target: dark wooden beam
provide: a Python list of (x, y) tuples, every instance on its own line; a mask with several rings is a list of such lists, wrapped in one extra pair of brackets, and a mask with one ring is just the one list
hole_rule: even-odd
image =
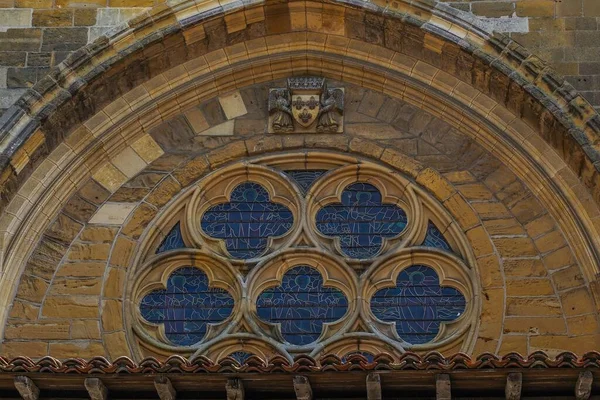
[(591, 371), (584, 371), (579, 374), (575, 389), (575, 395), (577, 400), (587, 400), (591, 395), (593, 380), (593, 376)]
[(158, 395), (161, 400), (175, 400), (177, 395), (176, 391), (173, 386), (169, 378), (163, 376), (159, 376), (154, 379), (154, 384), (156, 391)]
[(451, 400), (451, 385), (450, 376), (447, 374), (437, 374), (436, 377), (436, 400)]
[(369, 373), (366, 378), (367, 396), (367, 400), (382, 400), (382, 393), (381, 388), (380, 375), (375, 373)]
[(244, 400), (244, 387), (241, 379), (228, 379), (226, 386), (227, 400)]
[(40, 391), (36, 385), (29, 377), (25, 376), (16, 376), (14, 379), (14, 385), (17, 390), (21, 396), (25, 400), (38, 400)]
[(313, 396), (312, 389), (309, 381), (307, 377), (303, 376), (294, 376), (293, 381), (294, 388), (296, 395), (297, 400), (312, 400)]
[(507, 377), (505, 391), (505, 398), (508, 400), (520, 400), (521, 396), (522, 388), (522, 373), (510, 373)]
[(106, 400), (108, 397), (108, 390), (101, 380), (98, 378), (88, 378), (84, 380), (84, 385), (89, 395), (91, 400)]

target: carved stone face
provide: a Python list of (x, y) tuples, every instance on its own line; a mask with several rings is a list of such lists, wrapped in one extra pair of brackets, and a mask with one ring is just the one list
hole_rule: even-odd
[(318, 94), (293, 94), (291, 107), (293, 116), (296, 122), (301, 126), (306, 128), (310, 126), (316, 121), (320, 108), (320, 103)]

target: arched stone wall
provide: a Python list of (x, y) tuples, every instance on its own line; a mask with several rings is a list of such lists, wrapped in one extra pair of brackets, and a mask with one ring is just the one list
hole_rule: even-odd
[[(593, 147), (597, 115), (562, 85), (534, 58), (516, 61), (522, 50), (499, 38), (490, 37), (448, 14), (421, 4), (400, 3), (384, 17), (378, 8), (368, 11), (341, 4), (291, 2), (264, 7), (260, 4), (214, 16), (186, 3), (173, 8), (160, 8), (131, 22), (132, 33), (125, 31), (80, 52), (23, 98), (6, 129), (3, 198), (6, 205), (0, 224), (3, 234), (3, 288), (3, 304), (12, 306), (5, 328), (3, 350), (8, 354), (79, 356), (129, 354), (122, 315), (122, 283), (138, 238), (171, 197), (210, 170), (228, 162), (266, 152), (313, 148), (354, 153), (399, 169), (427, 189), (452, 213), (473, 245), (481, 278), (483, 305), (477, 343), (469, 352), (528, 352), (536, 349), (585, 351), (598, 346), (596, 286), (599, 217)], [(301, 73), (325, 76), (350, 88), (344, 135), (265, 135), (266, 82)], [(116, 212), (124, 221), (105, 220)], [(137, 161), (123, 166), (123, 158)]]

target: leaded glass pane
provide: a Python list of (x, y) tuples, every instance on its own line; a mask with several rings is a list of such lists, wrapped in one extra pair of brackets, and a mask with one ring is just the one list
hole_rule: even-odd
[(374, 257), (381, 250), (383, 239), (399, 235), (407, 225), (407, 217), (405, 212), (398, 206), (391, 204), (383, 204), (381, 194), (377, 188), (367, 183), (355, 183), (346, 187), (342, 194), (341, 202), (329, 205), (319, 210), (316, 216), (316, 226), (321, 233), (327, 236), (339, 236), (342, 252), (351, 258), (364, 259)]
[(156, 252), (156, 254), (162, 253), (171, 250), (184, 248), (186, 247), (183, 239), (180, 227), (180, 222), (177, 222), (161, 243)]
[(174, 344), (187, 346), (200, 342), (206, 333), (208, 323), (220, 323), (231, 315), (234, 305), (234, 301), (231, 295), (225, 290), (216, 288), (210, 288), (208, 284), (208, 277), (203, 271), (192, 267), (185, 267), (175, 271), (169, 276), (166, 289), (152, 291), (141, 300), (140, 307), (141, 316), (149, 322), (164, 325), (166, 336)]
[(441, 231), (439, 230), (435, 224), (430, 221), (428, 223), (427, 233), (424, 241), (423, 246), (433, 247), (450, 252), (452, 252), (452, 248), (445, 238)]
[(285, 171), (285, 173), (292, 177), (294, 181), (298, 184), (304, 194), (305, 194), (315, 181), (319, 179), (323, 175), (328, 171), (326, 170), (292, 170), (290, 171)]
[(240, 364), (244, 364), (249, 357), (253, 354), (242, 351), (236, 351), (228, 355), (228, 357), (230, 357), (237, 361)]
[(251, 182), (246, 182), (237, 186), (232, 192), (230, 202), (219, 204), (208, 209), (201, 218), (201, 226), (204, 232), (213, 238), (224, 239), (226, 247), (233, 258), (248, 259), (257, 257), (263, 254), (266, 250), (269, 237), (281, 236), (290, 230), (293, 224), (292, 212), (283, 205), (271, 202), (268, 193), (261, 185)]
[(368, 362), (373, 362), (375, 357), (372, 353), (364, 351), (355, 351), (353, 352), (347, 353), (343, 358), (342, 356), (342, 361), (346, 361), (352, 356), (356, 355), (360, 355), (366, 358)]
[(464, 312), (466, 305), (465, 297), (456, 289), (449, 287), (441, 287), (438, 275), (432, 268), (420, 265), (415, 265), (404, 270), (398, 275), (396, 287), (382, 289), (376, 292), (370, 303), (373, 314), (381, 320), (395, 322), (398, 335), (407, 342), (413, 344), (421, 344), (426, 343), (434, 339), (438, 333), (441, 323), (455, 320)]
[(348, 307), (347, 299), (339, 289), (323, 287), (323, 279), (320, 273), (313, 268), (306, 266), (299, 266), (291, 269), (285, 273), (280, 286), (268, 289), (261, 293), (257, 301), (257, 310), (259, 318), (272, 323), (280, 323), (281, 331), (285, 340), (292, 344), (299, 345), (305, 345), (316, 341), (321, 333), (323, 324), (335, 321), (344, 316)]

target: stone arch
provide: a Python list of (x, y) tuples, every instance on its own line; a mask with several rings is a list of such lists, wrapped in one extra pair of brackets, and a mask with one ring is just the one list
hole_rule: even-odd
[[(31, 273), (31, 259), (46, 227), (61, 225), (60, 207), (75, 196), (97, 206), (132, 177), (116, 165), (118, 156), (135, 153), (141, 167), (165, 161), (164, 150), (148, 133), (195, 105), (215, 103), (237, 89), (298, 74), (317, 74), (405, 102), (444, 121), (493, 156), (534, 194), (557, 226), (555, 237), (564, 235), (569, 261), (561, 267), (578, 269), (564, 275), (565, 287), (570, 288), (570, 279), (580, 282), (566, 300), (571, 305), (584, 298), (587, 313), (573, 316), (587, 319), (598, 308), (592, 297), (597, 295), (599, 199), (596, 140), (598, 117), (590, 106), (540, 60), (506, 38), (490, 35), (462, 18), (459, 12), (432, 2), (397, 2), (385, 9), (375, 4), (359, 8), (342, 1), (289, 2), (266, 5), (261, 2), (226, 9), (211, 2), (203, 6), (185, 2), (172, 7), (161, 6), (132, 20), (110, 38), (102, 38), (74, 54), (24, 96), (4, 118), (2, 146), (4, 167), (1, 176), (4, 211), (0, 219), (3, 273), (1, 287), (13, 288), (2, 293), (1, 305), (8, 306), (19, 291), (44, 289), (43, 278)], [(458, 214), (468, 222), (467, 201), (452, 190), (438, 171), (424, 168), (402, 152), (359, 138), (338, 140), (317, 135), (312, 138), (266, 137), (228, 143), (202, 143), (203, 147), (217, 147), (188, 166), (199, 173), (252, 153), (288, 148), (315, 147), (365, 153), (401, 170), (448, 201), (455, 199)], [(500, 351), (500, 334), (507, 330), (493, 313), (481, 317), (489, 322), (476, 350)], [(480, 233), (485, 228), (472, 224), (471, 237), (485, 250), (493, 240)], [(107, 246), (122, 252), (133, 246), (126, 234), (111, 245), (93, 246), (98, 252)], [(20, 315), (36, 313), (36, 301), (15, 302), (12, 307)], [(559, 334), (555, 344), (541, 340), (539, 348), (570, 348)], [(157, 213), (151, 207), (132, 213), (130, 218), (149, 218)], [(237, 118), (235, 109), (222, 111), (227, 121)], [(122, 340), (122, 331), (115, 327), (105, 333)], [(118, 300), (108, 298), (99, 304), (119, 308)], [(494, 290), (490, 302), (500, 299), (502, 289)], [(117, 351), (94, 348), (114, 356)], [(161, 190), (174, 190), (179, 181)], [(56, 270), (43, 272), (54, 278)]]

